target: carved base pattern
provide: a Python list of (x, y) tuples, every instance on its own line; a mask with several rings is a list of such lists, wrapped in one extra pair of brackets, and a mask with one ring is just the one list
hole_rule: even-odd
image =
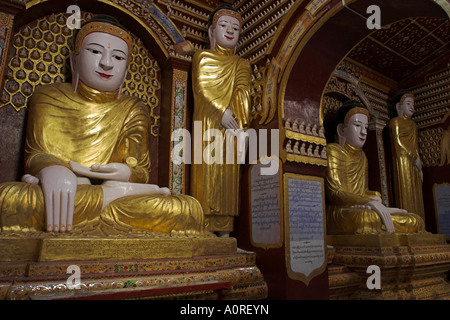
[[(0, 262), (0, 299), (11, 299), (15, 300), (32, 299), (54, 299), (71, 297), (76, 298), (84, 295), (103, 294), (114, 292), (122, 292), (125, 298), (127, 292), (141, 289), (175, 288), (182, 286), (208, 284), (220, 281), (231, 283), (223, 298), (228, 299), (263, 299), (267, 297), (267, 286), (260, 271), (255, 264), (256, 255), (252, 253), (242, 253), (238, 254), (180, 259), (158, 259), (103, 261), (31, 262)], [(167, 294), (143, 298), (162, 299), (180, 298), (185, 299), (193, 298), (212, 299), (217, 298), (214, 292), (206, 290), (184, 294), (170, 293), (170, 289)], [(65, 272), (70, 265), (76, 265), (80, 267), (81, 272), (80, 289), (69, 288), (67, 281), (70, 275)]]
[[(329, 237), (329, 244), (333, 246), (332, 262), (329, 266), (330, 299), (366, 299), (397, 300), (427, 300), (431, 299), (450, 300), (450, 284), (447, 279), (446, 273), (450, 270), (450, 245), (445, 244), (445, 238), (441, 235), (417, 234), (415, 235), (402, 235), (398, 236), (388, 235), (386, 240), (385, 235), (355, 236), (337, 236)], [(371, 265), (377, 265), (380, 269), (381, 289), (368, 289), (366, 282), (373, 273), (367, 273), (367, 268)]]
[(329, 296), (330, 300), (342, 300), (351, 299), (355, 292), (359, 289), (361, 280), (358, 274), (348, 269), (347, 267), (332, 264), (328, 266), (329, 282)]

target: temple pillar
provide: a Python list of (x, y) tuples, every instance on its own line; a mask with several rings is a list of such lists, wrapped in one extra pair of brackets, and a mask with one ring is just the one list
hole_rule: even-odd
[(21, 129), (25, 122), (26, 109), (17, 110), (10, 106), (3, 107), (10, 99), (9, 95), (3, 90), (8, 77), (12, 77), (12, 73), (8, 67), (8, 52), (13, 40), (13, 35), (14, 19), (17, 13), (24, 9), (26, 1), (10, 0), (0, 0), (0, 134), (2, 138), (0, 142), (0, 148), (3, 154), (0, 160), (0, 164), (3, 169), (0, 173), (0, 182), (4, 182), (14, 180), (20, 177), (22, 173), (21, 163), (22, 165), (22, 136)]
[[(184, 194), (188, 191), (187, 186), (188, 186), (187, 179), (188, 172), (185, 161), (179, 164), (173, 162), (172, 155), (174, 148), (178, 141), (172, 141), (172, 135), (175, 130), (180, 129), (188, 129), (187, 124), (191, 122), (187, 120), (188, 112), (188, 108), (187, 101), (190, 88), (188, 85), (188, 73), (191, 62), (172, 57), (168, 61), (164, 70), (162, 70), (162, 97), (160, 123), (160, 139), (159, 146), (160, 150), (159, 175), (159, 182), (170, 189), (176, 194)], [(187, 150), (187, 145), (184, 146), (183, 151)], [(183, 136), (183, 143), (187, 141)]]
[(3, 90), (5, 73), (6, 69), (6, 61), (8, 54), (8, 49), (11, 41), (14, 18), (17, 13), (25, 8), (25, 1), (15, 0), (6, 1), (4, 0), (0, 0), (0, 91)]
[(4, 77), (6, 68), (5, 68), (7, 53), (11, 38), (11, 32), (14, 16), (5, 12), (0, 11), (0, 90), (2, 90), (4, 85)]
[(386, 125), (385, 121), (378, 119), (373, 119), (369, 124), (367, 140), (363, 149), (366, 154), (368, 160), (369, 174), (368, 181), (369, 179), (369, 189), (379, 191), (384, 205), (390, 206), (392, 201), (389, 191), (388, 171), (389, 169), (386, 154), (386, 148), (383, 135), (383, 130)]

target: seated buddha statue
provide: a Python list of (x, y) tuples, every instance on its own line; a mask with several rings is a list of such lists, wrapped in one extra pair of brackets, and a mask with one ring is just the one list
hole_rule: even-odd
[(383, 204), (379, 192), (368, 190), (368, 170), (367, 159), (362, 148), (366, 140), (369, 114), (367, 109), (363, 108), (357, 101), (349, 100), (337, 111), (337, 131), (339, 138), (339, 143), (331, 143), (327, 145), (327, 156), (328, 166), (326, 172), (326, 195), (328, 204), (327, 213), (327, 232), (331, 235), (366, 234), (401, 232), (424, 232), (424, 222), (422, 218), (415, 214), (402, 209), (388, 207)]
[(131, 37), (115, 18), (107, 16), (97, 16), (81, 26), (75, 36), (74, 51), (70, 58), (72, 73), (72, 83), (57, 83), (38, 87), (33, 94), (29, 106), (25, 148), (25, 174), (21, 181), (0, 184), (0, 226), (2, 231), (65, 232), (107, 235), (117, 232), (153, 232), (197, 235), (203, 232), (203, 211), (197, 200), (187, 195), (171, 195), (169, 189), (148, 183), (150, 166), (149, 136), (151, 120), (149, 110), (139, 99), (120, 93), (127, 73), (132, 44)]

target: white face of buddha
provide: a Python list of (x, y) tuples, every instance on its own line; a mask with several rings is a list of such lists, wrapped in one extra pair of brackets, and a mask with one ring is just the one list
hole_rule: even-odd
[(397, 107), (398, 115), (401, 116), (405, 115), (411, 118), (415, 111), (414, 106), (414, 99), (411, 97), (406, 97), (402, 103), (397, 104)]
[(368, 117), (364, 114), (358, 113), (351, 116), (348, 122), (347, 126), (343, 126), (341, 130), (342, 136), (345, 140), (346, 143), (356, 148), (360, 149), (363, 147), (367, 137), (368, 121)]
[(127, 64), (128, 54), (128, 47), (125, 41), (118, 37), (107, 33), (99, 32), (93, 32), (85, 37), (79, 54), (74, 56), (74, 68), (79, 75), (79, 79), (86, 85), (99, 91), (105, 92), (109, 92), (118, 90), (124, 82), (128, 68)]
[(241, 28), (238, 19), (232, 16), (224, 15), (218, 19), (216, 27), (213, 30), (210, 26), (210, 38), (212, 38), (212, 43), (218, 44), (222, 47), (229, 49), (233, 49), (236, 47), (239, 37)]

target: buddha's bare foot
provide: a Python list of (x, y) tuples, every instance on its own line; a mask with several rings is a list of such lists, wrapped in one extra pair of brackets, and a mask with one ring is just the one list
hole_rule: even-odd
[(108, 180), (101, 185), (103, 190), (103, 204), (102, 209), (104, 209), (108, 204), (117, 199), (122, 197), (136, 195), (153, 195), (157, 194), (166, 196), (171, 194), (169, 188), (160, 188), (159, 186), (152, 184), (146, 184), (134, 183), (118, 181)]
[(226, 231), (218, 231), (217, 233), (218, 237), (226, 238), (230, 237), (230, 232)]
[(395, 208), (387, 207), (388, 210), (390, 214), (404, 214), (408, 213), (408, 211), (404, 209)]
[(35, 185), (39, 184), (39, 180), (38, 178), (34, 176), (29, 174), (25, 174), (22, 178), (21, 180), (26, 183)]

